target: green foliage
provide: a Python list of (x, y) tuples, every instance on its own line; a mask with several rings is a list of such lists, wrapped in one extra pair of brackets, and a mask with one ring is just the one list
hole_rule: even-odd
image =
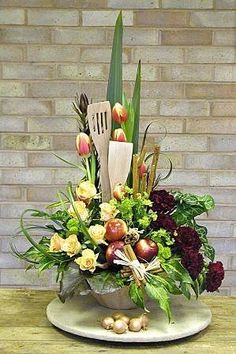
[(157, 286), (157, 284), (152, 282), (153, 281), (150, 281), (145, 284), (145, 290), (147, 294), (151, 299), (155, 300), (159, 303), (160, 307), (166, 314), (170, 323), (172, 315), (171, 313), (170, 300), (168, 293), (168, 292), (165, 287), (161, 286)]
[(169, 247), (164, 247), (161, 243), (157, 243), (159, 249), (158, 254), (158, 258), (161, 259), (169, 259), (171, 256), (171, 248)]
[(197, 232), (199, 236), (203, 246), (204, 250), (204, 255), (213, 261), (215, 256), (215, 251), (213, 247), (209, 245), (207, 237), (207, 228), (203, 226), (198, 225), (195, 220), (195, 216), (196, 217), (204, 213), (207, 213), (215, 207), (214, 199), (209, 195), (199, 196), (188, 193), (175, 192), (174, 195), (175, 199), (177, 202), (177, 206), (175, 211), (172, 216), (178, 225), (183, 225), (185, 224), (189, 226), (194, 228)]
[(111, 292), (120, 288), (119, 281), (117, 283), (117, 279), (116, 274), (110, 271), (104, 271), (100, 273), (86, 278), (87, 281), (90, 287), (95, 293), (99, 293), (103, 294)]
[(214, 200), (210, 195), (198, 196), (188, 193), (175, 192), (174, 195), (177, 205), (176, 209), (172, 216), (178, 225), (182, 225), (187, 224), (197, 216), (209, 211), (214, 208), (215, 204), (214, 205)]
[(157, 275), (152, 274), (152, 283), (157, 286), (161, 286), (165, 288), (168, 292), (174, 295), (178, 295), (181, 294), (181, 290), (179, 288), (176, 284), (174, 280), (169, 277), (164, 273), (163, 276)]
[(203, 226), (198, 225), (194, 220), (193, 225), (194, 229), (196, 230), (202, 243), (204, 250), (204, 255), (208, 258), (213, 262), (215, 257), (215, 252), (214, 248), (210, 245), (209, 245), (207, 237), (207, 228)]
[(151, 206), (151, 203), (145, 194), (134, 199), (132, 195), (128, 195), (128, 196), (123, 198), (120, 202), (114, 199), (110, 202), (119, 210), (120, 214), (120, 218), (127, 222), (127, 224), (131, 225), (138, 228), (147, 229), (152, 221), (156, 216), (156, 215), (152, 210), (148, 210), (147, 206)]
[(64, 272), (63, 276), (60, 282), (60, 290), (58, 294), (59, 299), (64, 303), (67, 298), (71, 298), (74, 294), (76, 290), (85, 290), (87, 285), (85, 278), (83, 274), (79, 269), (74, 270), (76, 269), (69, 268), (66, 272)]
[(131, 299), (137, 307), (144, 309), (145, 309), (144, 298), (144, 293), (142, 288), (138, 286), (137, 285), (134, 281), (130, 283), (129, 290), (129, 295)]
[(133, 138), (135, 119), (135, 115), (134, 108), (132, 102), (128, 102), (128, 101), (126, 98), (125, 94), (123, 94), (123, 100), (122, 102), (124, 106), (127, 110), (128, 114), (128, 118), (121, 126), (124, 131), (128, 142), (133, 142)]
[[(122, 51), (123, 29), (122, 13), (121, 11), (116, 21), (113, 42), (111, 60), (107, 91), (107, 100), (110, 102), (112, 108), (116, 102), (122, 103)], [(112, 129), (116, 129), (117, 125), (113, 120), (112, 125)]]
[(139, 131), (140, 108), (140, 103), (141, 83), (141, 61), (139, 61), (137, 69), (136, 78), (133, 95), (132, 102), (133, 109), (134, 113), (134, 125), (133, 138), (133, 153), (135, 153), (135, 155), (138, 151)]
[[(131, 102), (129, 103), (126, 98), (122, 93), (122, 52), (123, 30), (123, 26), (122, 13), (120, 12), (115, 25), (115, 29), (114, 33), (112, 51), (110, 67), (108, 83), (107, 94), (107, 99), (110, 103), (112, 108), (116, 102), (123, 103), (126, 108), (128, 112), (128, 118), (126, 122), (122, 126), (126, 134), (127, 140), (129, 142), (133, 142), (133, 152), (138, 153), (139, 128), (140, 108), (141, 75), (141, 64), (140, 60), (138, 64), (133, 95)], [(113, 130), (118, 127), (118, 124), (112, 120), (112, 128)]]
[(156, 231), (152, 231), (150, 234), (150, 237), (154, 242), (163, 244), (169, 246), (173, 245), (174, 242), (172, 237), (170, 233), (166, 230), (162, 228), (160, 228), (160, 229)]
[(169, 259), (171, 260), (161, 262), (161, 266), (167, 274), (170, 279), (176, 283), (180, 284), (180, 288), (184, 296), (189, 299), (191, 297), (190, 290), (193, 284), (193, 282), (189, 274), (185, 268), (182, 265), (178, 259)]

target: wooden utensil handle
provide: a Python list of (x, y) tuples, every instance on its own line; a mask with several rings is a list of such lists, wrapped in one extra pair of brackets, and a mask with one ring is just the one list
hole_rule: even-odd
[(108, 158), (107, 154), (103, 153), (101, 153), (100, 155), (99, 153), (100, 159), (100, 177), (101, 185), (102, 197), (102, 201), (105, 202), (109, 201), (111, 198), (110, 182), (109, 178), (108, 167)]

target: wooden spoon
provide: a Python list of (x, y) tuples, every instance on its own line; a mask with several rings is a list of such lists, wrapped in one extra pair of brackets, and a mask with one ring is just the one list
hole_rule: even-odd
[(105, 202), (109, 201), (111, 198), (110, 184), (108, 170), (108, 153), (109, 141), (111, 133), (111, 109), (109, 101), (105, 101), (88, 105), (88, 121), (90, 132), (92, 138), (98, 154), (100, 161), (100, 177), (102, 196), (102, 201)]
[(108, 167), (110, 182), (111, 190), (112, 192), (116, 184), (121, 183), (121, 184), (125, 184), (130, 171), (133, 149), (133, 143), (122, 142), (110, 141), (109, 146), (108, 163)]

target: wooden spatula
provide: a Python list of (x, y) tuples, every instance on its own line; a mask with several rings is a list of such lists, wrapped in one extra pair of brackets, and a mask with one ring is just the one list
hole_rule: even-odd
[(116, 184), (121, 183), (121, 184), (125, 184), (130, 170), (132, 158), (133, 148), (133, 143), (121, 142), (110, 141), (109, 146), (108, 163), (108, 167), (110, 182), (111, 190), (112, 192)]
[(104, 202), (109, 201), (111, 197), (110, 184), (108, 170), (108, 155), (109, 141), (111, 133), (111, 109), (109, 101), (105, 101), (88, 105), (88, 121), (90, 132), (100, 160), (100, 176), (102, 195), (102, 201)]

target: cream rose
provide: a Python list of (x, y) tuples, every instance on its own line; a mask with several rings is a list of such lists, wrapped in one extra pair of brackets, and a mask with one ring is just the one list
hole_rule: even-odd
[(86, 249), (82, 251), (82, 256), (75, 259), (75, 261), (79, 266), (82, 271), (88, 270), (93, 273), (95, 271), (97, 262), (98, 254), (96, 254), (90, 249)]
[(75, 234), (71, 234), (66, 240), (65, 238), (62, 248), (63, 251), (67, 253), (67, 255), (71, 257), (79, 253), (81, 249), (81, 245), (79, 241), (78, 240), (77, 236)]
[(78, 198), (78, 199), (83, 200), (87, 200), (93, 198), (97, 193), (97, 191), (95, 185), (89, 181), (84, 181), (79, 184), (79, 185), (76, 189), (76, 194)]
[(94, 242), (98, 245), (104, 243), (105, 243), (104, 237), (105, 237), (106, 230), (104, 226), (97, 224), (96, 225), (90, 226), (88, 230), (89, 233)]
[(63, 245), (65, 240), (64, 239), (60, 237), (58, 233), (53, 233), (55, 234), (51, 237), (49, 251), (52, 252), (61, 252), (62, 250)]
[(110, 204), (105, 202), (105, 203), (100, 204), (101, 213), (100, 211), (101, 220), (106, 221), (107, 221), (112, 218), (113, 218), (117, 215), (119, 211), (117, 210), (115, 206), (110, 205)]
[(89, 212), (87, 208), (86, 209), (86, 204), (82, 201), (76, 201), (74, 202), (74, 206), (73, 208), (72, 204), (68, 210), (68, 212), (72, 217), (77, 218), (77, 216), (74, 209), (75, 208), (77, 212), (80, 216), (83, 221), (87, 219), (89, 215)]

